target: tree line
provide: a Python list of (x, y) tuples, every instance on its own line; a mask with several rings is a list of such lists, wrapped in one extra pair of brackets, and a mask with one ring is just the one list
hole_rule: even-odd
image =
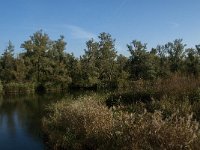
[(77, 58), (71, 53), (65, 52), (67, 44), (63, 36), (56, 40), (52, 40), (47, 34), (40, 30), (31, 35), (29, 39), (20, 44), (24, 51), (15, 56), (14, 53), (14, 47), (10, 40), (0, 59), (0, 78), (2, 83), (5, 84), (12, 82), (23, 83), (34, 83), (38, 85), (41, 85), (46, 88), (53, 88), (66, 89), (67, 87), (90, 88), (103, 88), (107, 87), (112, 88), (123, 86), (131, 81), (138, 80), (153, 80), (159, 78), (166, 78), (171, 75), (178, 74), (189, 76), (198, 77), (200, 73), (200, 45), (196, 45), (195, 48), (186, 48), (186, 44), (184, 44), (182, 39), (177, 39), (172, 42), (169, 42), (163, 45), (159, 45), (155, 48), (147, 49), (147, 44), (140, 41), (134, 40), (126, 46), (130, 54), (128, 57), (121, 54), (118, 54), (115, 45), (115, 41), (109, 33), (100, 33), (97, 40), (91, 39), (86, 42), (86, 47), (83, 55)]

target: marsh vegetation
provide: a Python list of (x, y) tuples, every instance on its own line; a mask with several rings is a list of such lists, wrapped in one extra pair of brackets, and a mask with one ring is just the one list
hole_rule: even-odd
[[(46, 145), (52, 149), (197, 149), (200, 145), (199, 139), (200, 133), (199, 126), (200, 114), (200, 45), (196, 45), (195, 48), (187, 48), (182, 39), (177, 39), (163, 45), (159, 45), (155, 48), (148, 49), (146, 44), (136, 40), (127, 45), (127, 49), (130, 53), (129, 57), (118, 53), (115, 45), (115, 41), (109, 33), (100, 33), (97, 40), (92, 39), (86, 42), (86, 47), (83, 55), (77, 58), (72, 54), (66, 52), (66, 43), (63, 36), (56, 40), (52, 40), (47, 34), (42, 31), (38, 31), (27, 40), (22, 43), (23, 52), (14, 56), (14, 47), (10, 41), (8, 45), (0, 59), (0, 91), (4, 96), (12, 93), (19, 94), (33, 94), (36, 92), (42, 93), (61, 92), (66, 94), (70, 91), (87, 90), (97, 92), (92, 94), (72, 97), (54, 98), (54, 103), (41, 108), (38, 113), (42, 112), (40, 118), (42, 130)], [(105, 92), (100, 94), (101, 89)]]
[(81, 96), (75, 99), (65, 99), (52, 105), (48, 106), (46, 115), (43, 119), (43, 127), (44, 131), (48, 136), (48, 144), (54, 149), (126, 149), (197, 149), (200, 145), (200, 130), (199, 123), (200, 101), (199, 80), (191, 78), (174, 77), (166, 80), (152, 82), (142, 81), (134, 82), (131, 87), (125, 91), (121, 92), (118, 91), (103, 95), (95, 94), (87, 96)]

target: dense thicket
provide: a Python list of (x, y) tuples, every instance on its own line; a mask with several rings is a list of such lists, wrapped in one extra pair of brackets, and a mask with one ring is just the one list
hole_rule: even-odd
[[(198, 114), (200, 113), (194, 110), (197, 108), (193, 108), (196, 104), (192, 105), (187, 101), (181, 99), (179, 102), (167, 99), (160, 101), (155, 101), (148, 104), (146, 103), (137, 103), (134, 105), (129, 105), (129, 108), (123, 106), (113, 107), (110, 109), (104, 105), (104, 99), (97, 95), (80, 97), (75, 100), (66, 99), (49, 106), (47, 109), (48, 113), (43, 119), (43, 130), (48, 136), (48, 143), (52, 150), (62, 149), (83, 150), (87, 149), (100, 150), (119, 150), (123, 149), (128, 150), (153, 149), (160, 149), (171, 150), (182, 149), (186, 150), (189, 149), (194, 150), (199, 149), (200, 143), (200, 133), (199, 122), (194, 119), (191, 111), (194, 111)], [(148, 111), (148, 107), (154, 111)]]
[(56, 40), (52, 40), (47, 34), (40, 30), (32, 35), (29, 39), (21, 44), (21, 47), (24, 51), (16, 56), (14, 54), (14, 47), (10, 40), (7, 47), (4, 51), (0, 59), (0, 78), (3, 85), (15, 82), (18, 83), (32, 83), (35, 85), (44, 87), (47, 90), (55, 90), (66, 89), (67, 87), (90, 88), (107, 88), (105, 87), (113, 88), (126, 86), (129, 81), (140, 80), (142, 79), (147, 80), (153, 80), (159, 78), (165, 78), (174, 74), (181, 74), (185, 76), (189, 76), (198, 77), (200, 72), (200, 45), (198, 45), (194, 48), (186, 48), (186, 46), (181, 39), (177, 39), (164, 45), (159, 45), (155, 48), (147, 49), (147, 44), (135, 40), (127, 45), (127, 49), (130, 53), (129, 57), (117, 53), (115, 45), (115, 41), (109, 33), (100, 33), (97, 40), (92, 39), (86, 42), (86, 46), (85, 53), (77, 59), (73, 54), (70, 54), (65, 51), (67, 43), (65, 41), (63, 36)]

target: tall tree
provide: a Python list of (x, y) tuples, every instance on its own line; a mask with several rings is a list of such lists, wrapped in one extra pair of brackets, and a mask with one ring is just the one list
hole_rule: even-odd
[(98, 63), (99, 53), (99, 46), (98, 42), (96, 42), (92, 39), (88, 41), (87, 40), (86, 45), (87, 49), (85, 49), (85, 54), (81, 57), (80, 61), (81, 63), (82, 77), (84, 81), (86, 87), (87, 86), (93, 86), (98, 84), (99, 82), (99, 68), (97, 67)]
[(29, 74), (31, 74), (33, 80), (37, 81), (38, 83), (43, 82), (44, 79), (45, 81), (45, 68), (48, 66), (47, 61), (45, 57), (46, 57), (46, 53), (51, 47), (51, 42), (48, 35), (42, 32), (44, 31), (41, 30), (33, 34), (33, 36), (30, 36), (30, 40), (25, 41), (21, 46), (21, 47), (25, 49), (25, 57), (28, 57), (30, 62), (32, 66), (29, 71)]
[(65, 63), (67, 68), (69, 72), (69, 76), (71, 77), (71, 86), (75, 87), (80, 86), (84, 85), (83, 84), (82, 74), (81, 65), (79, 59), (76, 58), (73, 53), (71, 54), (66, 54), (66, 61)]
[(117, 67), (117, 84), (118, 88), (124, 88), (122, 87), (127, 86), (128, 80), (130, 75), (128, 71), (128, 58), (121, 54), (118, 56), (117, 57), (116, 63)]
[(27, 80), (26, 76), (27, 78), (27, 67), (24, 62), (24, 60), (21, 56), (17, 56), (19, 57), (15, 58), (14, 70), (16, 71), (14, 73), (15, 77), (15, 81), (18, 82), (23, 82)]
[(66, 47), (67, 43), (64, 40), (64, 36), (59, 36), (61, 37), (57, 40), (52, 42), (52, 49), (50, 49), (47, 53), (48, 62), (48, 66), (46, 68), (46, 72), (48, 84), (50, 84), (52, 87), (52, 83), (55, 86), (59, 87), (59, 86), (63, 89), (67, 87), (70, 82), (71, 84), (71, 79), (69, 75), (69, 71), (66, 64), (68, 57), (67, 59), (67, 55), (65, 52)]
[(0, 74), (1, 78), (1, 80), (6, 81), (4, 82), (9, 82), (15, 79), (14, 70), (14, 63), (15, 65), (14, 60), (15, 62), (14, 55), (14, 47), (11, 41), (9, 41), (8, 45), (3, 54), (1, 58), (1, 66), (2, 66)]
[(185, 46), (187, 45), (183, 44), (183, 40), (181, 39), (177, 39), (175, 40), (173, 41), (175, 42), (170, 42), (165, 45), (165, 47), (168, 53), (169, 57), (168, 56), (170, 65), (171, 72), (175, 72), (180, 71), (182, 66), (182, 62), (184, 55)]
[(99, 76), (100, 80), (105, 81), (106, 81), (110, 82), (115, 80), (116, 78), (116, 61), (117, 53), (115, 49), (115, 39), (112, 38), (110, 34), (103, 32), (104, 33), (100, 33), (100, 35), (98, 37), (100, 41), (99, 42), (99, 46), (98, 61), (97, 67), (99, 68)]
[(198, 53), (198, 49), (188, 48), (190, 49), (186, 49), (186, 56), (185, 61), (186, 73), (190, 75), (198, 76), (199, 75), (200, 67), (200, 59)]
[(156, 49), (157, 51), (157, 55), (159, 59), (158, 62), (159, 69), (158, 70), (158, 76), (162, 77), (160, 78), (168, 76), (170, 73), (170, 68), (168, 60), (167, 51), (165, 47), (165, 45), (158, 45)]
[(131, 78), (136, 80), (141, 79), (151, 79), (156, 77), (156, 73), (155, 66), (156, 68), (154, 61), (155, 57), (155, 53), (151, 52), (153, 53), (147, 51), (147, 47), (145, 46), (148, 44), (143, 44), (139, 41), (135, 40), (129, 45), (127, 45), (129, 51), (131, 55), (129, 59), (129, 69), (131, 76)]

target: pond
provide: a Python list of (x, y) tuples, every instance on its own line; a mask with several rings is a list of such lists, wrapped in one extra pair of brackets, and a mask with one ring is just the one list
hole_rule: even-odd
[(51, 103), (61, 99), (65, 96), (70, 96), (72, 95), (54, 94), (49, 94), (47, 95), (40, 95), (18, 96), (4, 96), (0, 97), (0, 149), (3, 150), (13, 150), (17, 149), (18, 150), (22, 149), (29, 150), (36, 150), (45, 149), (45, 145), (43, 140), (43, 136), (41, 128), (41, 120), (44, 115), (46, 106)]

